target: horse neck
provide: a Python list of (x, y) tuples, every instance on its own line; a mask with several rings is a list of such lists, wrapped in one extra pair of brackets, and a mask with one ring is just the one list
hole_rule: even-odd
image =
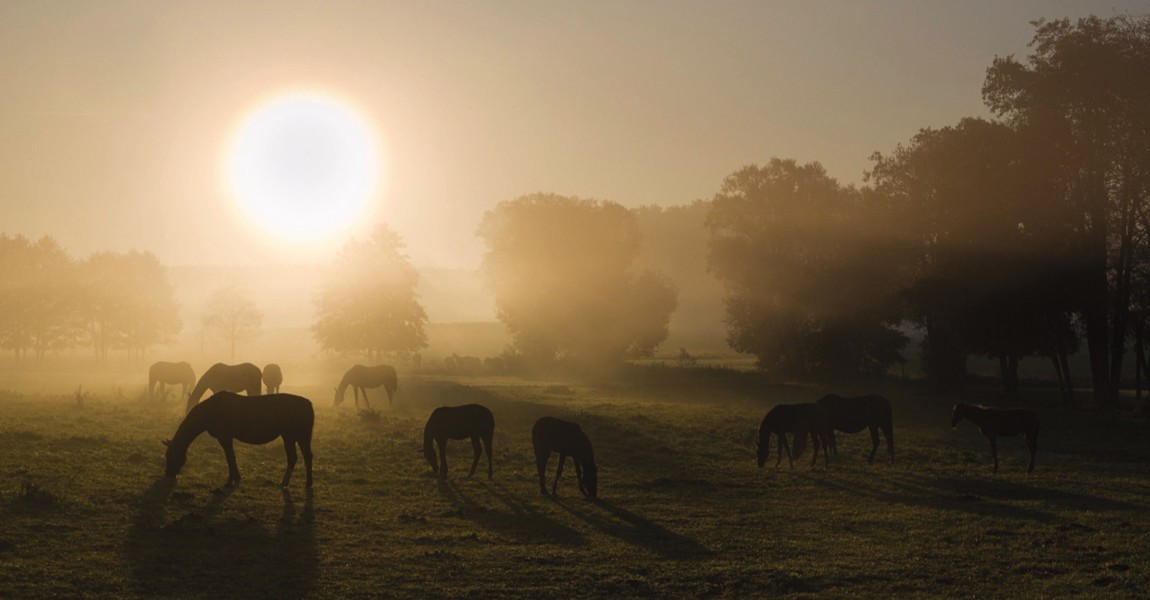
[(209, 386), (205, 372), (205, 376), (200, 379), (194, 387), (190, 395), (190, 398), (194, 398), (197, 403), (206, 391)]
[(345, 374), (341, 380), (336, 390), (336, 399), (341, 403), (342, 403), (346, 390), (349, 385), (349, 375)]
[(579, 450), (577, 457), (584, 466), (591, 466), (595, 465), (594, 452), (589, 440), (585, 438), (585, 439), (581, 441)]
[(197, 405), (185, 418), (181, 423), (171, 441), (170, 445), (185, 451), (192, 441), (208, 428), (206, 413), (202, 409), (202, 405)]
[(423, 445), (425, 453), (429, 450), (433, 450), (433, 435), (432, 428), (429, 424), (425, 426), (424, 433), (424, 440)]

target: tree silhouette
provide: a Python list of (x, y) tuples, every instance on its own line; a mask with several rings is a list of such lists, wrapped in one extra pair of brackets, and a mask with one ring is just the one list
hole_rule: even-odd
[(207, 334), (225, 342), (229, 349), (229, 361), (235, 363), (237, 344), (255, 339), (259, 334), (263, 318), (262, 313), (244, 291), (233, 286), (223, 286), (214, 290), (206, 303), (202, 321), (203, 326)]
[(127, 253), (104, 252), (93, 254), (80, 265), (82, 305), (81, 310), (88, 338), (97, 356), (105, 359), (111, 349), (124, 349), (131, 355), (140, 356), (154, 345), (171, 342), (181, 328), (173, 287), (167, 277), (166, 269), (152, 253), (132, 251)]
[(882, 372), (902, 359), (899, 352), (906, 338), (894, 328), (899, 316), (893, 301), (900, 273), (886, 255), (890, 250), (866, 224), (869, 219), (859, 191), (841, 186), (817, 163), (801, 165), (792, 160), (772, 159), (766, 166), (747, 166), (727, 177), (713, 202), (707, 224), (711, 232), (710, 268), (726, 285), (726, 318), (729, 344), (736, 350), (756, 355), (762, 368), (790, 375), (828, 375), (845, 376)]
[(1072, 22), (1068, 19), (1037, 22), (1032, 54), (1023, 63), (1012, 56), (994, 59), (983, 87), (984, 100), (992, 110), (1051, 150), (1048, 168), (1060, 177), (1054, 200), (1069, 217), (1070, 242), (1076, 246), (1076, 275), (1071, 285), (1077, 291), (1090, 359), (1095, 402), (1100, 406), (1115, 406), (1132, 318), (1131, 308), (1137, 264), (1147, 253), (1147, 205), (1150, 198), (1150, 74), (1150, 17), (1119, 16), (1107, 19), (1091, 17)]
[(12, 351), (15, 358), (24, 358), (30, 351), (38, 360), (48, 353), (71, 347), (79, 337), (82, 325), (79, 314), (80, 301), (76, 280), (77, 268), (74, 262), (53, 238), (47, 236), (34, 242), (22, 236), (0, 235), (0, 345)]
[(365, 241), (351, 240), (340, 251), (315, 301), (316, 321), (312, 328), (315, 338), (324, 349), (343, 354), (363, 354), (370, 362), (376, 362), (386, 354), (393, 353), (406, 354), (427, 347), (425, 327), (428, 319), (417, 295), (419, 274), (402, 251), (404, 245), (398, 234), (381, 223)]
[(676, 305), (675, 285), (659, 273), (647, 271), (636, 273), (633, 267), (639, 252), (641, 239), (634, 214), (618, 204), (549, 194), (534, 194), (503, 202), (485, 215), (478, 232), (488, 246), (482, 268), (486, 284), (495, 294), (498, 315), (511, 332), (515, 349), (529, 358), (542, 361), (568, 357), (584, 363), (610, 364), (629, 357), (650, 356), (666, 338), (670, 316)]

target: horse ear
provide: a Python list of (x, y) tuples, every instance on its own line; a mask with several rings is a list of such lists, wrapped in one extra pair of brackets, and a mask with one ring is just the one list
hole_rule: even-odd
[(170, 446), (171, 440), (169, 439), (165, 439), (167, 440), (162, 440), (162, 444), (166, 446)]

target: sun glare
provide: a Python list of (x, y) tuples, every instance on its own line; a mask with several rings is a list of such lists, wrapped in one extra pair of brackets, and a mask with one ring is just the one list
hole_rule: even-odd
[(351, 108), (321, 94), (297, 93), (279, 97), (261, 106), (243, 120), (232, 140), (227, 157), (229, 187), (238, 207), (249, 220), (267, 232), (291, 241), (311, 241), (329, 238), (347, 230), (367, 209), (379, 181), (379, 155), (371, 130)]

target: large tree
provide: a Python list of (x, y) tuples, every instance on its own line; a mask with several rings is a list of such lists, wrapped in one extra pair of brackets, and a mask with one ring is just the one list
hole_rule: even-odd
[(977, 119), (964, 119), (957, 126), (923, 130), (888, 156), (876, 153), (868, 178), (885, 209), (884, 218), (899, 226), (889, 228), (900, 240), (911, 278), (906, 290), (908, 317), (925, 331), (924, 369), (935, 382), (948, 389), (963, 385), (967, 354), (977, 353), (998, 357), (1008, 395), (1015, 392), (1019, 358), (1038, 351), (1055, 358), (1056, 370), (1062, 375), (1066, 352), (1073, 348), (1074, 338), (1069, 326), (1070, 305), (1062, 282), (1067, 271), (1065, 234), (1059, 212), (1049, 207), (1049, 178), (1044, 172), (1045, 156), (1009, 126)]
[(1011, 56), (996, 59), (988, 71), (982, 94), (989, 107), (1017, 128), (1038, 139), (1043, 146), (1053, 149), (1049, 168), (1061, 177), (1055, 200), (1069, 213), (1078, 271), (1072, 286), (1081, 293), (1079, 310), (1084, 323), (1096, 403), (1100, 406), (1116, 405), (1131, 317), (1131, 306), (1139, 248), (1147, 243), (1147, 205), (1150, 198), (1150, 17), (1119, 16), (1106, 19), (1094, 17), (1077, 20), (1037, 21), (1032, 54), (1023, 62)]
[(494, 293), (499, 317), (508, 326), (516, 350), (531, 358), (546, 361), (566, 356), (585, 363), (610, 363), (631, 357), (650, 356), (666, 338), (669, 319), (677, 304), (675, 286), (663, 275), (652, 271), (638, 271), (633, 267), (640, 250), (641, 238), (634, 213), (615, 203), (549, 194), (534, 194), (503, 202), (485, 215), (478, 232), (488, 246), (482, 268), (486, 283)]
[(381, 223), (365, 241), (351, 240), (342, 249), (330, 269), (327, 278), (315, 300), (316, 321), (312, 328), (315, 338), (323, 348), (342, 354), (361, 354), (373, 362), (388, 354), (404, 354), (416, 351), (427, 346), (425, 327), (428, 320), (417, 294), (419, 274), (403, 252), (404, 245), (397, 233)]
[(728, 176), (714, 198), (707, 223), (711, 233), (709, 268), (725, 284), (728, 339), (733, 349), (755, 355), (763, 369), (796, 376), (826, 375), (845, 376), (880, 373), (901, 360), (900, 350), (906, 339), (895, 327), (899, 318), (894, 300), (900, 273), (889, 257), (893, 248), (882, 233), (866, 225), (871, 220), (860, 191), (839, 185), (817, 162), (801, 165), (792, 160), (773, 159), (764, 166), (747, 166)]

